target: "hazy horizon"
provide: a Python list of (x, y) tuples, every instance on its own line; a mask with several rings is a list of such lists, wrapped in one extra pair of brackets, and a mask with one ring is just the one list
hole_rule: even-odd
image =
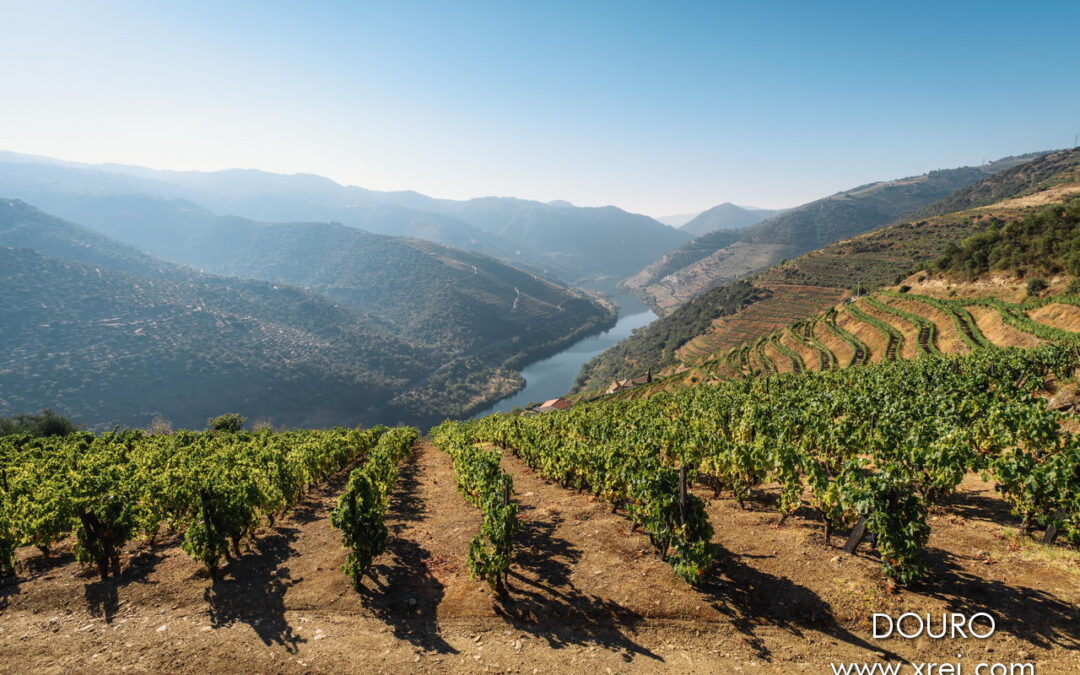
[(902, 7), (776, 5), (768, 8), (722, 8), (709, 3), (513, 5), (478, 3), (463, 7), (421, 2), (387, 8), (376, 4), (327, 2), (302, 9), (278, 4), (153, 6), (121, 1), (99, 3), (47, 2), (9, 8), (0, 31), (0, 55), (18, 66), (5, 81), (5, 104), (0, 111), (0, 148), (85, 163), (117, 163), (172, 170), (251, 168), (277, 173), (309, 173), (374, 190), (411, 190), (451, 200), (493, 195), (619, 208), (656, 217), (699, 212), (726, 201), (771, 209), (794, 206), (860, 184), (1070, 145), (1080, 129), (1080, 88), (1069, 86), (1080, 62), (1068, 31), (1080, 16), (1080, 5), (1038, 2), (1023, 6), (907, 4)]

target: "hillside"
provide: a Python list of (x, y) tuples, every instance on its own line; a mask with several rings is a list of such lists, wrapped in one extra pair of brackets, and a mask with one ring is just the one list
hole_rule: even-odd
[[(661, 251), (673, 249), (693, 238), (689, 235), (644, 216), (628, 213), (614, 207), (589, 208), (494, 196), (464, 201), (436, 199), (412, 191), (382, 192), (341, 185), (325, 178), (306, 174), (283, 175), (251, 170), (200, 172), (161, 171), (120, 165), (84, 165), (10, 153), (0, 153), (0, 195), (21, 199), (47, 211), (82, 223), (87, 206), (80, 197), (149, 197), (186, 201), (210, 211), (266, 222), (335, 222), (381, 234), (424, 239), (485, 254), (571, 283), (611, 291), (619, 281), (641, 269)], [(136, 201), (129, 208), (139, 209)]]
[(782, 212), (777, 210), (749, 209), (738, 206), (729, 202), (725, 202), (698, 214), (679, 228), (684, 231), (698, 237), (717, 230), (738, 230), (757, 224)]
[[(869, 639), (868, 615), (875, 612), (1009, 611), (993, 643), (976, 643), (964, 653), (970, 658), (991, 659), (993, 649), (1028, 654), (1042, 673), (1075, 673), (1076, 650), (1061, 647), (1080, 638), (1075, 619), (1077, 553), (1032, 543), (1016, 534), (1018, 523), (992, 485), (970, 475), (949, 504), (935, 509), (931, 540), (934, 584), (929, 588), (890, 592), (881, 580), (880, 565), (868, 554), (849, 556), (822, 541), (820, 522), (806, 510), (776, 528), (775, 487), (762, 491), (742, 508), (729, 494), (708, 501), (719, 560), (714, 580), (694, 588), (684, 583), (655, 555), (645, 533), (629, 531), (626, 518), (589, 495), (546, 480), (508, 452), (503, 465), (511, 475), (523, 525), (516, 537), (510, 588), (502, 597), (469, 576), (465, 558), (481, 516), (456, 491), (449, 455), (422, 441), (403, 464), (385, 522), (390, 533), (387, 551), (376, 559), (371, 583), (359, 594), (341, 571), (347, 553), (329, 522), (345, 478), (337, 476), (307, 493), (297, 508), (258, 530), (219, 582), (212, 582), (171, 536), (125, 546), (123, 574), (107, 583), (88, 578), (64, 541), (46, 559), (32, 546), (19, 550), (20, 575), (1, 582), (0, 632), (20, 636), (6, 645), (5, 655), (32, 671), (96, 671), (105, 657), (114, 670), (223, 672), (235, 669), (239, 654), (246, 670), (275, 673), (395, 672), (433, 673), (491, 671), (562, 672), (580, 667), (601, 672), (731, 672), (733, 662), (751, 671), (806, 670), (808, 645), (826, 647), (830, 658), (849, 662), (930, 658), (956, 660), (954, 644), (883, 644)], [(708, 499), (712, 491), (694, 485), (694, 493)]]
[(465, 354), (484, 357), (496, 364), (511, 358), (526, 360), (571, 336), (594, 331), (611, 320), (611, 311), (592, 297), (481, 255), (419, 240), (377, 235), (335, 223), (272, 224), (216, 215), (189, 202), (141, 197), (79, 197), (68, 211), (85, 214), (84, 224), (154, 254), (214, 273), (283, 283), (307, 288), (338, 302), (383, 319), (404, 337), (446, 354), (448, 359)]
[(441, 201), (432, 207), (513, 242), (524, 250), (538, 252), (528, 261), (572, 283), (610, 291), (622, 280), (655, 258), (655, 252), (672, 250), (691, 239), (691, 235), (664, 225), (646, 216), (626, 212), (614, 206), (567, 208), (518, 199), (488, 197), (462, 202)]
[[(610, 379), (637, 376), (644, 367), (656, 371), (679, 364), (692, 364), (828, 309), (856, 289), (870, 289), (894, 283), (916, 266), (939, 258), (949, 245), (990, 227), (996, 221), (1015, 221), (1049, 203), (1061, 202), (1080, 189), (1080, 149), (1049, 154), (986, 178), (964, 192), (967, 196), (948, 197), (950, 204), (968, 205), (968, 210), (897, 224), (827, 246), (748, 277), (756, 301), (734, 312), (725, 304), (715, 304), (707, 294), (691, 300), (664, 318), (584, 366), (578, 387), (593, 390), (608, 386)], [(677, 350), (672, 358), (647, 346), (655, 340), (652, 331), (669, 332), (668, 342)], [(714, 320), (708, 330), (702, 333), (673, 328), (692, 324), (686, 317), (711, 315)]]
[[(708, 335), (688, 343), (678, 355), (684, 367), (653, 383), (615, 396), (633, 398), (709, 380), (826, 370), (937, 354), (963, 355), (981, 347), (1033, 347), (1049, 342), (1080, 343), (1080, 255), (1080, 184), (1073, 187), (1071, 199), (1032, 210), (1008, 222), (1001, 220), (964, 240), (962, 245), (944, 244), (944, 253), (897, 284), (841, 302), (822, 300), (818, 311), (803, 310), (806, 318), (792, 319), (796, 312), (774, 314), (772, 323), (760, 321), (756, 333), (747, 329), (756, 313), (738, 321), (745, 332), (727, 331), (708, 341)], [(745, 311), (748, 315), (770, 302), (768, 297)]]
[(0, 324), (5, 328), (0, 334), (0, 416), (51, 407), (83, 424), (106, 427), (116, 424), (146, 425), (157, 414), (180, 426), (201, 428), (208, 417), (229, 410), (273, 420), (276, 424), (321, 426), (350, 421), (410, 418), (408, 411), (389, 402), (423, 374), (432, 357), (404, 343), (363, 317), (305, 292), (266, 283), (204, 276), (136, 276), (101, 267), (46, 257), (29, 249), (0, 248)]
[[(142, 228), (142, 240), (205, 268), (233, 276), (262, 277), (263, 281), (216, 277), (161, 260), (81, 226), (49, 216), (19, 201), (0, 201), (0, 245), (35, 250), (49, 261), (4, 278), (4, 289), (21, 308), (41, 305), (41, 321), (24, 325), (23, 333), (7, 335), (21, 368), (10, 371), (13, 395), (5, 395), (4, 411), (12, 413), (50, 406), (64, 409), (86, 423), (114, 421), (141, 425), (156, 411), (185, 426), (205, 422), (204, 409), (221, 412), (221, 399), (143, 396), (120, 379), (87, 378), (77, 387), (62, 378), (67, 369), (21, 383), (32, 360), (56, 351), (70, 352), (73, 371), (102, 373), (121, 362), (144, 382), (170, 382), (153, 368), (156, 360), (169, 361), (175, 369), (193, 368), (203, 351), (221, 354), (223, 381), (210, 377), (177, 386), (194, 390), (196, 381), (223, 393), (242, 367), (260, 370), (260, 358), (273, 359), (270, 376), (249, 381), (268, 393), (239, 384), (224, 396), (251, 417), (273, 417), (276, 423), (321, 425), (382, 418), (428, 424), (481, 406), (521, 386), (514, 369), (612, 321), (611, 308), (587, 296), (477, 255), (424, 242), (373, 235), (339, 225), (273, 226), (217, 217), (197, 209), (182, 236), (168, 237), (169, 229)], [(218, 315), (226, 331), (235, 322), (282, 335), (280, 350), (259, 351), (266, 337), (244, 342), (240, 332), (211, 349)], [(85, 321), (101, 330), (80, 347), (73, 327), (63, 336), (55, 332), (63, 307), (84, 303)], [(297, 390), (316, 388), (337, 396), (337, 404), (326, 406), (321, 395), (283, 405), (278, 398), (284, 382), (295, 382)], [(109, 275), (113, 289), (101, 302), (82, 303), (95, 292), (76, 281), (88, 271)], [(179, 341), (171, 355), (138, 347), (149, 330), (166, 350), (173, 338), (154, 331), (174, 330)], [(247, 297), (279, 289), (280, 304), (251, 304)], [(36, 295), (54, 286), (65, 290), (46, 303)], [(115, 340), (118, 346), (97, 354), (91, 346)], [(305, 318), (301, 326), (286, 321), (299, 313)], [(342, 394), (345, 387), (363, 388), (363, 393)]]
[(19, 200), (0, 199), (0, 244), (8, 247), (33, 249), (53, 257), (62, 258), (90, 265), (99, 265), (123, 272), (141, 275), (188, 275), (193, 272), (152, 256), (100, 233), (48, 215)]
[(659, 313), (666, 313), (705, 290), (759, 271), (779, 262), (894, 222), (980, 180), (1029, 160), (1036, 155), (1000, 159), (983, 166), (934, 171), (918, 176), (863, 185), (795, 208), (741, 231), (736, 238), (724, 230), (710, 233), (666, 254), (622, 284)]

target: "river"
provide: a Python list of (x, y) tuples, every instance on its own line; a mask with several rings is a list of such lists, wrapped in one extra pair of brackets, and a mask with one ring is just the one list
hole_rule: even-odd
[(657, 318), (653, 312), (633, 297), (621, 296), (616, 298), (620, 307), (618, 320), (614, 326), (603, 333), (582, 339), (556, 354), (528, 366), (521, 372), (527, 383), (522, 390), (511, 396), (478, 413), (476, 417), (512, 410), (516, 407), (524, 408), (529, 403), (540, 402), (561, 396), (570, 391), (581, 368), (587, 361), (629, 336), (633, 330), (647, 325)]

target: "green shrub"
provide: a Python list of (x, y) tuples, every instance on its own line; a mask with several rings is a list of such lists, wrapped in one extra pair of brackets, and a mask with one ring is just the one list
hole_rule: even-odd
[(242, 430), (247, 420), (237, 413), (228, 413), (212, 418), (208, 420), (208, 430), (222, 432), (237, 432)]
[(66, 418), (57, 414), (50, 409), (45, 409), (40, 415), (30, 414), (22, 414), (13, 416), (9, 418), (0, 418), (0, 436), (26, 434), (38, 438), (57, 436), (64, 436), (78, 431), (76, 425)]

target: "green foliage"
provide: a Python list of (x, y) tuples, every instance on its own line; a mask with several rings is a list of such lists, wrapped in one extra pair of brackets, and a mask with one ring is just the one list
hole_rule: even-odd
[(236, 413), (227, 413), (208, 420), (207, 427), (209, 431), (224, 432), (237, 432), (242, 430), (247, 421), (247, 419)]
[(971, 349), (977, 349), (981, 347), (992, 347), (992, 343), (984, 336), (971, 315), (963, 306), (957, 303), (928, 296), (907, 293), (901, 294), (885, 290), (881, 294), (890, 297), (901, 297), (925, 304), (939, 310), (949, 316), (954, 326), (964, 342)]
[(1026, 310), (1054, 301), (1076, 304), (1080, 303), (1080, 299), (1063, 296), (1045, 298), (1023, 305), (1017, 305), (995, 298), (969, 298), (951, 301), (955, 305), (978, 306), (988, 307), (997, 311), (1003, 322), (1021, 331), (1028, 333), (1045, 340), (1080, 345), (1080, 334), (1064, 330), (1035, 321), (1026, 315)]
[(62, 436), (78, 431), (77, 426), (66, 418), (47, 408), (40, 415), (32, 414), (23, 414), (15, 415), (9, 418), (0, 418), (0, 436), (24, 434), (34, 437)]
[(384, 522), (389, 503), (389, 494), (397, 478), (399, 461), (408, 454), (419, 434), (418, 430), (411, 428), (396, 428), (385, 432), (362, 466), (352, 471), (345, 489), (331, 514), (331, 524), (342, 532), (342, 543), (350, 550), (343, 569), (359, 589), (363, 576), (370, 571), (373, 559), (385, 551), (388, 533)]
[(489, 584), (498, 589), (504, 585), (512, 558), (513, 538), (520, 526), (517, 515), (518, 507), (510, 498), (513, 492), (512, 478), (499, 465), (500, 453), (478, 447), (476, 443), (482, 439), (469, 435), (466, 425), (448, 421), (432, 430), (431, 435), (436, 445), (451, 456), (458, 490), (469, 503), (481, 510), (483, 519), (480, 530), (470, 543), (467, 560), (472, 576)]
[(900, 360), (862, 367), (730, 381), (627, 401), (603, 399), (565, 411), (526, 417), (498, 415), (458, 425), (472, 441), (491, 442), (513, 451), (537, 471), (568, 488), (584, 489), (622, 509), (649, 534), (658, 551), (689, 581), (700, 579), (710, 565), (708, 542), (712, 534), (702, 504), (689, 499), (685, 521), (678, 507), (677, 466), (693, 466), (691, 474), (742, 501), (766, 484), (780, 484), (779, 511), (786, 516), (807, 503), (821, 512), (828, 532), (864, 517), (875, 536), (885, 574), (905, 585), (926, 574), (923, 552), (929, 535), (927, 508), (950, 494), (970, 470), (983, 470), (994, 476), (1017, 512), (1040, 524), (1057, 523), (1068, 540), (1079, 535), (1075, 504), (1080, 497), (1080, 441), (1061, 428), (1058, 413), (1048, 410), (1044, 399), (1032, 394), (1050, 374), (1067, 375), (1080, 363), (1080, 358), (1069, 345), (1049, 345), (1035, 349), (980, 349), (960, 358), (929, 354), (918, 360)]
[(994, 270), (1014, 271), (1020, 269), (1053, 275), (1063, 273), (1080, 277), (1080, 199), (1074, 199), (1066, 203), (1049, 206), (1016, 222), (996, 226), (947, 249), (935, 264), (938, 270), (975, 276)]
[(864, 302), (880, 311), (902, 319), (912, 324), (917, 329), (917, 347), (920, 354), (940, 353), (936, 343), (936, 325), (928, 319), (917, 314), (911, 313), (872, 297), (867, 297)]
[(870, 325), (884, 335), (886, 341), (886, 345), (884, 357), (887, 361), (897, 359), (904, 341), (904, 335), (890, 324), (861, 310), (857, 304), (853, 303), (846, 306), (847, 312), (855, 318)]
[(870, 356), (869, 347), (856, 336), (838, 325), (836, 318), (838, 314), (837, 310), (834, 308), (825, 313), (822, 322), (826, 329), (847, 344), (853, 351), (852, 360), (844, 366), (857, 365), (864, 365), (868, 363)]
[(33, 545), (45, 551), (55, 542), (74, 534), (76, 559), (96, 566), (102, 578), (119, 573), (119, 550), (135, 536), (153, 538), (163, 524), (183, 534), (182, 548), (216, 577), (222, 559), (240, 553), (239, 543), (263, 521), (270, 523), (299, 499), (308, 486), (339, 470), (375, 445), (384, 430), (379, 428), (366, 431), (339, 429), (329, 431), (259, 432), (183, 432), (155, 435), (136, 430), (95, 436), (86, 432), (43, 438), (21, 435), (0, 437), (0, 572), (11, 571), (11, 554), (17, 545)]
[[(549, 413), (531, 417), (492, 416), (439, 431), (443, 437), (456, 434), (458, 447), (465, 447), (464, 453), (483, 453), (488, 451), (467, 451), (478, 442), (489, 442), (512, 451), (536, 471), (567, 488), (587, 490), (617, 508), (622, 508), (637, 527), (643, 527), (661, 556), (670, 563), (680, 577), (691, 583), (701, 580), (713, 561), (709, 542), (713, 534), (702, 501), (691, 493), (684, 506), (680, 505), (678, 471), (665, 462), (661, 455), (639, 440), (633, 443), (611, 443), (600, 437), (588, 435), (587, 427), (576, 424), (580, 416)], [(497, 469), (497, 452), (473, 460), (478, 466), (492, 462), (491, 474)], [(467, 480), (463, 487), (467, 496), (478, 493)], [(609, 419), (601, 421), (605, 428), (611, 428)], [(491, 497), (498, 506), (498, 494)]]
[(1040, 277), (1036, 277), (1029, 280), (1026, 285), (1027, 294), (1030, 296), (1037, 296), (1048, 288), (1049, 286), (1046, 280)]
[(785, 331), (777, 331), (770, 335), (769, 341), (775, 349), (788, 359), (792, 366), (793, 372), (802, 372), (807, 368), (800, 355), (786, 346), (780, 341)]

